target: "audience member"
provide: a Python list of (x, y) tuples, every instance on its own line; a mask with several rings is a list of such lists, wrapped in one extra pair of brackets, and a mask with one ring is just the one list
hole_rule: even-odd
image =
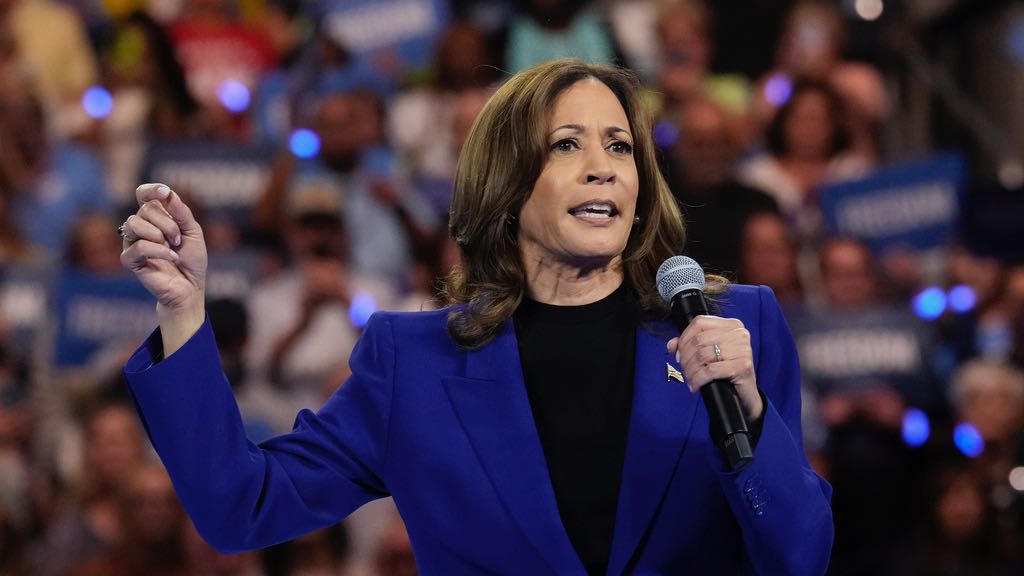
[(414, 183), (424, 191), (431, 204), (440, 215), (447, 216), (449, 197), (457, 158), (470, 126), (490, 94), (488, 87), (497, 80), (497, 69), (484, 33), (467, 23), (459, 22), (449, 27), (438, 44), (436, 71), (430, 84), (402, 92), (394, 98), (388, 110), (388, 133), (392, 144), (410, 172)]
[(738, 282), (755, 285), (765, 285), (771, 288), (787, 316), (791, 317), (804, 306), (804, 292), (797, 268), (797, 245), (792, 234), (781, 215), (773, 211), (751, 213), (745, 221), (740, 233), (740, 246), (737, 276)]
[(680, 106), (678, 120), (678, 139), (665, 156), (665, 177), (682, 210), (687, 228), (686, 253), (710, 272), (734, 277), (739, 267), (741, 231), (750, 215), (761, 212), (779, 212), (776, 202), (764, 192), (739, 182), (734, 178), (734, 171), (742, 146), (732, 116), (708, 97), (692, 96), (690, 100)]
[(505, 34), (503, 61), (505, 70), (514, 73), (539, 63), (561, 57), (572, 56), (591, 63), (611, 63), (618, 59), (618, 50), (611, 32), (590, 0), (529, 0), (521, 4), (518, 13), (512, 19)]
[(39, 90), (40, 102), (48, 122), (41, 125), (42, 133), (59, 140), (69, 136), (80, 108), (78, 102), (85, 90), (96, 83), (99, 77), (95, 54), (90, 45), (83, 24), (76, 13), (68, 6), (49, 0), (0, 0), (0, 22), (10, 27), (18, 53)]
[[(914, 455), (904, 443), (901, 435), (904, 412), (911, 406), (934, 414), (941, 399), (935, 392), (929, 369), (930, 337), (928, 329), (908, 311), (892, 305), (883, 298), (874, 257), (864, 244), (850, 239), (833, 239), (822, 246), (820, 261), (824, 309), (809, 309), (791, 321), (805, 381), (816, 399), (821, 420), (829, 430), (825, 448), (829, 479), (835, 488), (832, 501), (837, 535), (830, 572), (834, 574), (896, 574), (893, 570), (899, 545), (904, 545), (917, 512), (916, 487), (922, 473)], [(874, 482), (885, 477), (885, 490), (879, 490)], [(888, 520), (880, 526), (877, 519), (884, 516)]]
[(143, 460), (145, 443), (142, 431), (131, 407), (123, 404), (101, 404), (85, 419), (81, 463), (81, 473), (73, 501), (63, 503), (63, 509), (47, 532), (45, 539), (33, 553), (33, 573), (43, 576), (67, 574), (71, 569), (87, 559), (110, 549), (124, 536), (127, 528), (122, 522), (117, 497), (126, 479)]
[(812, 240), (822, 233), (821, 215), (816, 192), (823, 184), (865, 175), (871, 165), (864, 159), (846, 154), (850, 139), (845, 129), (843, 108), (838, 96), (828, 84), (809, 79), (796, 82), (788, 99), (775, 115), (765, 133), (766, 152), (751, 158), (740, 167), (740, 179), (746, 183), (764, 190), (772, 196), (795, 226), (802, 238)]
[(376, 94), (366, 89), (330, 92), (322, 96), (316, 108), (314, 126), (321, 143), (319, 157), (306, 161), (296, 161), (283, 156), (278, 162), (270, 186), (254, 212), (254, 227), (274, 233), (280, 233), (282, 208), (287, 204), (289, 196), (298, 195), (308, 189), (321, 190), (335, 196), (347, 233), (360, 241), (348, 244), (346, 256), (355, 272), (380, 278), (384, 282), (397, 285), (402, 279), (411, 259), (411, 244), (430, 236), (437, 227), (437, 216), (427, 202), (395, 172), (394, 156), (383, 146), (383, 124)]
[(186, 531), (188, 520), (176, 496), (169, 477), (160, 464), (143, 464), (127, 473), (117, 499), (117, 520), (121, 527), (121, 533), (115, 546), (90, 560), (77, 564), (71, 574), (78, 576), (132, 576), (142, 574), (157, 576), (186, 576), (194, 574), (186, 548)]
[(976, 358), (963, 363), (953, 375), (950, 382), (950, 394), (957, 421), (971, 424), (983, 440), (983, 449), (973, 463), (974, 469), (982, 474), (981, 478), (990, 486), (1005, 486), (1013, 468), (1024, 464), (1021, 460), (1021, 449), (1024, 445), (1024, 373), (1019, 369), (1000, 360)]
[(927, 516), (919, 523), (914, 546), (899, 563), (905, 568), (899, 573), (920, 576), (953, 576), (963, 574), (982, 576), (1007, 576), (1020, 573), (1022, 568), (1019, 537), (1001, 528), (987, 491), (985, 482), (967, 463), (959, 462), (936, 470), (932, 475), (926, 487)]
[(11, 156), (5, 157), (6, 173), (11, 188), (10, 209), (22, 237), (53, 256), (59, 255), (74, 220), (86, 212), (109, 212), (111, 205), (102, 164), (91, 151), (72, 143), (56, 143), (47, 138), (45, 111), (40, 102), (30, 94), (25, 94), (17, 101), (3, 103), (0, 109), (0, 139)]
[[(670, 118), (675, 116), (680, 106), (686, 104), (691, 98), (708, 97), (730, 113), (746, 119), (750, 104), (750, 86), (746, 78), (738, 74), (713, 74), (710, 69), (715, 50), (713, 9), (703, 0), (672, 0), (661, 5), (655, 23), (660, 59), (660, 68), (657, 80), (657, 86), (664, 100), (662, 104), (662, 116)], [(746, 141), (748, 134), (736, 134)]]

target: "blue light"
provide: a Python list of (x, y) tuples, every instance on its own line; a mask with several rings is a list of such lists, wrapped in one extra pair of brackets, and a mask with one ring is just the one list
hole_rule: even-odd
[(661, 148), (665, 149), (674, 145), (678, 139), (679, 133), (677, 126), (673, 123), (668, 121), (662, 120), (655, 124), (652, 135), (656, 145)]
[(984, 441), (980, 434), (973, 425), (966, 423), (961, 423), (955, 427), (953, 435), (954, 442), (957, 448), (965, 455), (972, 458), (981, 454), (984, 450)]
[(300, 129), (293, 132), (289, 141), (289, 146), (292, 153), (299, 158), (307, 159), (315, 157), (318, 153), (320, 148), (320, 141), (315, 132), (307, 129)]
[(376, 310), (376, 302), (372, 295), (365, 292), (357, 292), (354, 296), (351, 302), (349, 312), (349, 318), (353, 325), (358, 328), (363, 328), (368, 322), (370, 317)]
[(930, 423), (926, 414), (921, 410), (917, 408), (910, 408), (905, 412), (902, 423), (902, 436), (904, 441), (908, 446), (915, 447), (923, 445), (928, 439), (930, 435)]
[(774, 106), (779, 107), (783, 106), (789, 99), (792, 93), (792, 83), (788, 76), (781, 74), (774, 74), (766, 83), (763, 90), (765, 99)]
[(945, 310), (947, 303), (946, 294), (939, 287), (931, 287), (924, 290), (914, 297), (913, 302), (913, 308), (916, 314), (923, 319), (928, 320), (933, 320), (941, 316)]
[(221, 83), (218, 87), (217, 93), (219, 101), (230, 111), (234, 113), (239, 113), (243, 112), (248, 108), (250, 101), (250, 93), (248, 88), (242, 83), (236, 80), (229, 79)]
[(106, 117), (113, 111), (113, 98), (109, 91), (100, 86), (93, 86), (86, 90), (82, 97), (82, 105), (86, 113), (91, 117), (95, 119), (101, 119)]
[(950, 309), (957, 313), (964, 313), (969, 311), (974, 308), (977, 299), (974, 290), (970, 287), (966, 285), (958, 285), (949, 290), (948, 299)]

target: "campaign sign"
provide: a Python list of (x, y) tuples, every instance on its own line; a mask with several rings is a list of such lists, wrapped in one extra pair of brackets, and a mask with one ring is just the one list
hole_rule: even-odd
[(932, 337), (929, 327), (906, 310), (886, 307), (880, 307), (852, 312), (808, 312), (796, 315), (791, 321), (792, 332), (800, 357), (800, 363), (805, 382), (816, 394), (823, 395), (834, 392), (853, 394), (879, 386), (887, 387), (898, 391), (911, 403), (922, 406), (933, 400), (929, 383), (930, 373), (929, 361)]
[(266, 147), (210, 142), (187, 141), (155, 144), (151, 149), (147, 160), (144, 181), (165, 183), (199, 203), (202, 209), (229, 214), (236, 221), (240, 223), (246, 219), (250, 208), (260, 199), (269, 182), (272, 152)]
[(54, 292), (57, 315), (57, 338), (54, 355), (54, 363), (60, 367), (80, 366), (87, 363), (92, 355), (107, 345), (117, 342), (140, 342), (156, 327), (155, 300), (133, 276), (101, 277), (79, 272), (66, 272), (58, 279)]
[(53, 268), (41, 265), (10, 265), (0, 266), (0, 318), (10, 333), (11, 342), (20, 354), (28, 353), (38, 330), (46, 319), (47, 307), (47, 297), (51, 282)]
[(880, 169), (867, 178), (824, 186), (819, 193), (827, 226), (832, 234), (860, 238), (878, 252), (899, 244), (924, 251), (945, 244), (956, 231), (960, 214), (961, 198), (966, 178), (965, 161), (957, 154), (944, 154), (916, 162)]
[(439, 0), (330, 0), (325, 21), (325, 28), (330, 35), (355, 54), (376, 62), (380, 54), (392, 54), (398, 57), (397, 67), (406, 70), (427, 67), (433, 58), (435, 42), (447, 25), (450, 17), (447, 1)]

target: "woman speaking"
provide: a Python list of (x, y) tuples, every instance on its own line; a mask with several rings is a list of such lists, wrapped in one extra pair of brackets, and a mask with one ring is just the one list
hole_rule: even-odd
[[(421, 574), (470, 574), (821, 574), (826, 570), (832, 541), (830, 487), (809, 468), (802, 451), (798, 361), (791, 337), (770, 289), (717, 284), (716, 316), (699, 316), (680, 334), (654, 284), (659, 265), (684, 245), (681, 215), (657, 168), (649, 123), (638, 101), (638, 83), (628, 71), (562, 60), (535, 66), (510, 78), (488, 103), (473, 127), (460, 158), (453, 192), (450, 231), (461, 248), (462, 266), (446, 281), (450, 307), (427, 313), (375, 313), (350, 358), (351, 376), (318, 412), (301, 411), (292, 432), (257, 445), (248, 442), (203, 309), (207, 260), (202, 230), (178, 195), (162, 184), (146, 184), (138, 188), (139, 211), (125, 222), (122, 261), (156, 297), (160, 328), (129, 360), (125, 372), (147, 430), (200, 534), (226, 552), (267, 546), (337, 522), (368, 500), (391, 494), (407, 526)], [(710, 437), (708, 412), (694, 392), (716, 379), (730, 381), (753, 433), (754, 461), (740, 472), (731, 471)]]

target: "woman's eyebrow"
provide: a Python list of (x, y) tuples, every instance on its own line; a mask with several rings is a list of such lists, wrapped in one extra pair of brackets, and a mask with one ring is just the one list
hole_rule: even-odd
[[(632, 137), (628, 130), (614, 125), (607, 127), (604, 131), (606, 136), (613, 136), (620, 133), (624, 134), (629, 137)], [(549, 135), (563, 129), (569, 129), (576, 133), (584, 132), (584, 126), (577, 124), (566, 124), (557, 127), (552, 130)]]

